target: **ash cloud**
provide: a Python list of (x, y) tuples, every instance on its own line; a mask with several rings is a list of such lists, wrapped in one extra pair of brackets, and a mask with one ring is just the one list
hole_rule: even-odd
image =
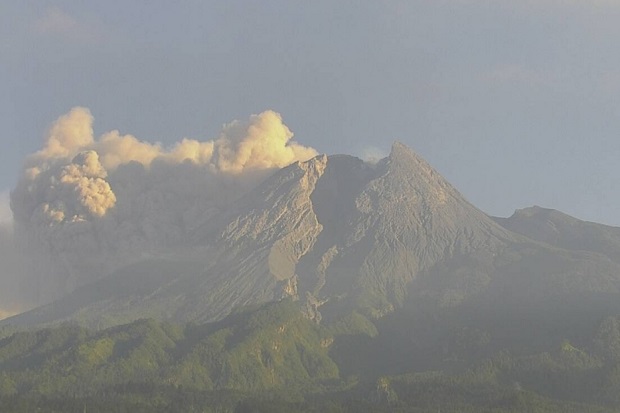
[(269, 110), (253, 116), (245, 121), (234, 121), (224, 126), (218, 137), (209, 141), (199, 141), (187, 138), (168, 148), (114, 131), (95, 137), (93, 131), (93, 117), (87, 108), (77, 107), (56, 120), (49, 129), (43, 148), (26, 159), (19, 182), (11, 194), (15, 240), (21, 251), (36, 259), (29, 259), (23, 280), (23, 300), (40, 304), (51, 300), (142, 256), (182, 247), (188, 243), (192, 232), (275, 170), (297, 161), (305, 161), (317, 155), (316, 150), (298, 144), (278, 113)]

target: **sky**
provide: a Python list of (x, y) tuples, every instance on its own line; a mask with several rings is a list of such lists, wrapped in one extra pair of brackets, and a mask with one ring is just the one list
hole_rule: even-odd
[(77, 106), (87, 107), (94, 117), (95, 136), (114, 130), (169, 147), (184, 137), (204, 141), (218, 137), (223, 124), (269, 110), (278, 112), (298, 142), (328, 154), (342, 153), (374, 157), (388, 154), (392, 141), (401, 141), (424, 157), (474, 204), (491, 215), (510, 216), (515, 209), (535, 205), (557, 209), (583, 219), (620, 226), (620, 185), (616, 185), (620, 172), (620, 56), (617, 46), (620, 35), (620, 0), (505, 0), (309, 1), (109, 1), (102, 2), (27, 0), (0, 1), (0, 220), (8, 220), (8, 192), (15, 187), (25, 156), (41, 149), (48, 129), (57, 118)]

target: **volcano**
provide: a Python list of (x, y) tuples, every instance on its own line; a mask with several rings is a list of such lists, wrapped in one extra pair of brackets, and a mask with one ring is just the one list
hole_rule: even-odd
[(534, 208), (522, 211), (509, 218), (492, 218), (471, 204), (422, 158), (398, 141), (387, 157), (373, 164), (348, 155), (319, 156), (278, 170), (250, 192), (192, 231), (187, 246), (136, 261), (49, 304), (3, 321), (18, 325), (47, 324), (71, 319), (90, 326), (106, 326), (148, 317), (177, 321), (213, 321), (221, 319), (237, 307), (279, 300), (289, 296), (309, 318), (316, 321), (354, 311), (376, 320), (410, 303), (441, 308), (538, 305), (584, 294), (613, 293), (620, 292), (619, 229), (587, 223), (579, 224), (590, 234), (578, 241), (569, 229), (581, 222), (564, 214)]

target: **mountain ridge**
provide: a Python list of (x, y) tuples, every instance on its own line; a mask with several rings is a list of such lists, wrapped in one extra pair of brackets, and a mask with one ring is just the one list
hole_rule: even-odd
[(47, 306), (7, 319), (2, 323), (27, 324), (68, 320), (78, 320), (91, 326), (110, 325), (146, 316), (177, 321), (212, 321), (221, 319), (237, 307), (273, 301), (286, 297), (296, 300), (305, 314), (316, 321), (358, 311), (372, 319), (380, 318), (402, 307), (407, 300), (430, 301), (433, 305), (453, 307), (480, 300), (500, 303), (544, 298), (546, 294), (620, 290), (620, 263), (598, 252), (562, 248), (561, 244), (546, 243), (543, 237), (513, 228), (515, 220), (490, 217), (471, 204), (427, 162), (401, 143), (395, 142), (388, 157), (372, 165), (349, 155), (320, 155), (305, 162), (296, 162), (275, 172), (260, 185), (193, 232), (191, 254), (186, 251), (171, 252), (124, 268)]
[(600, 253), (616, 262), (620, 262), (620, 228), (612, 226), (581, 220), (554, 209), (533, 206), (528, 208), (518, 209), (511, 217), (505, 218), (492, 217), (496, 222), (508, 229), (526, 236), (532, 239), (562, 248), (572, 250), (590, 251)]

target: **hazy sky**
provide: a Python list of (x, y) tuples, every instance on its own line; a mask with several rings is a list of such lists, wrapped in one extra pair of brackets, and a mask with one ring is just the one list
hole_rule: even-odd
[(620, 50), (620, 0), (571, 0), (281, 1), (49, 1), (7, 0), (0, 2), (0, 123), (2, 127), (0, 159), (0, 203), (7, 204), (6, 191), (14, 186), (24, 156), (41, 148), (46, 130), (55, 119), (77, 105), (88, 107), (95, 118), (95, 135), (115, 129), (149, 141), (170, 145), (184, 137), (205, 140), (215, 138), (224, 123), (270, 109), (279, 112), (299, 142), (326, 153), (387, 153), (392, 141), (401, 140), (428, 160), (471, 201), (489, 214), (508, 216), (515, 209), (535, 204), (555, 208), (584, 219), (620, 225), (620, 185), (616, 185), (620, 172)]

